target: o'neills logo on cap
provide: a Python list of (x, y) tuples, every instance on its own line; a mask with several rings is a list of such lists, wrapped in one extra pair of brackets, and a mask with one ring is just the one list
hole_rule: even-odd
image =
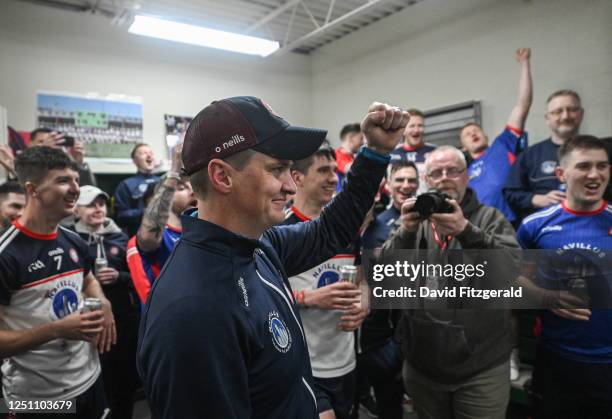
[(243, 135), (234, 134), (236, 135), (231, 136), (231, 139), (225, 142), (220, 146), (215, 147), (215, 151), (216, 153), (220, 153), (223, 151), (228, 150), (237, 145), (247, 140), (245, 138)]

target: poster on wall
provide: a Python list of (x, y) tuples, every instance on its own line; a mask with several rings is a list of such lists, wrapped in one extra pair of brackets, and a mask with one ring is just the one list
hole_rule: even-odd
[(166, 142), (168, 149), (168, 155), (170, 159), (172, 155), (172, 149), (179, 143), (183, 141), (185, 133), (189, 125), (193, 118), (192, 117), (180, 116), (165, 114), (164, 116), (165, 124)]
[(89, 157), (113, 158), (128, 158), (135, 143), (143, 141), (143, 129), (142, 102), (140, 98), (113, 95), (105, 97), (96, 97), (73, 94), (63, 94), (41, 92), (37, 93), (37, 126), (47, 128), (64, 133), (84, 142)]

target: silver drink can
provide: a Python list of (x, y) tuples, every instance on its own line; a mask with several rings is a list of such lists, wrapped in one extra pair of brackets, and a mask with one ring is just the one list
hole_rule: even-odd
[(343, 265), (345, 266), (341, 266), (339, 270), (340, 274), (340, 280), (343, 281), (347, 281), (353, 283), (351, 284), (355, 284), (357, 279), (357, 267), (353, 265)]
[(97, 298), (86, 298), (83, 302), (83, 307), (81, 311), (84, 313), (99, 310), (101, 310), (102, 306), (101, 300)]
[(106, 258), (99, 258), (99, 257), (95, 259), (94, 275), (98, 275), (99, 271), (104, 268), (108, 267), (108, 262)]

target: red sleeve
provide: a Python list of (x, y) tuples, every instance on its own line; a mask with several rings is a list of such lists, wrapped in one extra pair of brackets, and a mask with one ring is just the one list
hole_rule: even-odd
[(337, 171), (343, 174), (346, 174), (346, 166), (351, 163), (353, 162), (354, 158), (353, 156), (343, 150), (339, 148), (339, 149), (336, 150), (336, 155)]
[(127, 260), (128, 266), (134, 287), (142, 303), (145, 304), (151, 288), (151, 284), (142, 263), (142, 259), (137, 247), (136, 240), (136, 235), (128, 241), (127, 250)]
[(505, 128), (513, 133), (518, 137), (521, 137), (523, 134), (523, 130), (514, 127), (507, 124)]

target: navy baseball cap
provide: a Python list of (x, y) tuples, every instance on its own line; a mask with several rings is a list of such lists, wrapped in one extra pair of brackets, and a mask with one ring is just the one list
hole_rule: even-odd
[(244, 150), (252, 149), (281, 160), (299, 160), (307, 157), (314, 153), (325, 139), (327, 134), (326, 130), (315, 129), (292, 126), (275, 112), (272, 108), (260, 99), (252, 96), (239, 96), (215, 101), (198, 113), (189, 126), (184, 139), (182, 158), (186, 174), (190, 175), (207, 166), (210, 160), (217, 158), (225, 158)]

